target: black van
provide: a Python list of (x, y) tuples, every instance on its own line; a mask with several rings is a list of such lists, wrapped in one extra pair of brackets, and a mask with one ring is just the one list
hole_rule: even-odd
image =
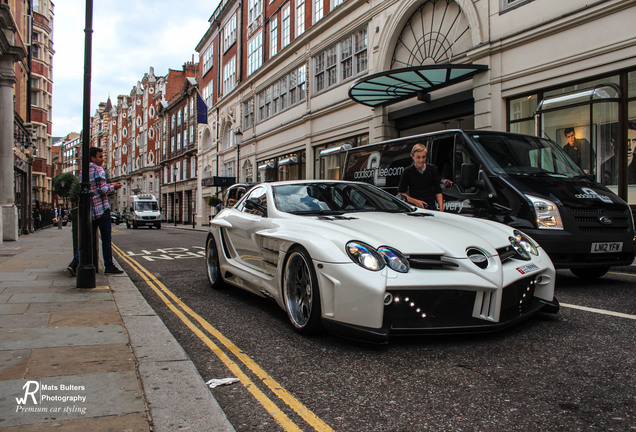
[(583, 278), (597, 278), (605, 274), (611, 266), (630, 265), (634, 259), (634, 222), (630, 208), (625, 202), (578, 167), (557, 144), (549, 140), (533, 136), (494, 131), (458, 130), (448, 130), (429, 134), (417, 135), (348, 149), (343, 169), (343, 179), (370, 182), (396, 195), (402, 170), (411, 164), (410, 150), (415, 143), (422, 143), (428, 147), (428, 162), (437, 165), (442, 177), (453, 181), (452, 187), (443, 188), (445, 211), (494, 220), (522, 230), (538, 241), (548, 253), (556, 268), (569, 268), (576, 275)]

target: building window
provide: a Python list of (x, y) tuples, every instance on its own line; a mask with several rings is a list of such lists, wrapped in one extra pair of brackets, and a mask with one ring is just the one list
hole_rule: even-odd
[(331, 8), (332, 10), (337, 7), (344, 3), (345, 0), (331, 0)]
[(244, 129), (248, 129), (253, 127), (254, 123), (254, 98), (250, 98), (248, 101), (243, 104), (244, 119), (243, 124)]
[(275, 56), (278, 52), (278, 21), (277, 17), (273, 17), (270, 21), (270, 57)]
[(313, 4), (314, 6), (314, 22), (316, 22), (323, 18), (324, 10), (324, 0), (314, 0)]
[(295, 37), (299, 37), (305, 30), (305, 5), (304, 0), (297, 0), (296, 7), (296, 13), (295, 17), (296, 21), (296, 28)]
[(247, 72), (248, 76), (255, 72), (262, 64), (262, 33), (260, 30), (248, 43), (248, 68)]
[(203, 67), (202, 72), (204, 76), (212, 67), (213, 65), (213, 45), (211, 45), (208, 49), (204, 51), (203, 56)]
[(234, 177), (235, 169), (235, 162), (233, 159), (232, 161), (224, 162), (223, 167), (225, 176), (230, 177)]
[(235, 143), (235, 136), (232, 129), (231, 125), (228, 123), (226, 128), (225, 130), (224, 137), (223, 142), (224, 140), (224, 148), (226, 149), (230, 149), (234, 147)]
[(316, 92), (319, 92), (347, 80), (356, 75), (365, 72), (368, 68), (367, 45), (367, 35), (366, 28), (344, 39), (333, 46), (320, 53), (313, 58), (314, 66), (314, 86)]
[(213, 81), (211, 81), (203, 88), (202, 97), (209, 108), (213, 105), (212, 103), (213, 89)]
[(194, 132), (193, 125), (190, 125), (189, 129), (190, 133), (190, 144), (193, 144), (194, 142), (195, 135)]
[(249, 0), (248, 5), (248, 25), (252, 23), (254, 21), (261, 15), (262, 9), (262, 4), (261, 0)]
[(177, 122), (177, 126), (180, 126), (182, 123), (182, 111), (180, 110), (178, 111)]
[(259, 122), (263, 121), (283, 111), (289, 107), (306, 99), (306, 64), (302, 66), (278, 80), (258, 94), (258, 102), (259, 106), (258, 117)]
[(224, 28), (224, 51), (227, 51), (236, 41), (237, 33), (236, 35), (237, 23), (236, 14), (234, 14), (226, 24)]
[(225, 64), (224, 69), (224, 77), (223, 86), (224, 94), (228, 94), (230, 92), (235, 88), (236, 82), (236, 57), (234, 56)]
[(291, 27), (290, 18), (290, 4), (286, 4), (282, 11), (282, 46), (283, 48), (289, 44), (291, 35), (290, 34), (290, 25)]
[(180, 150), (181, 148), (181, 134), (178, 134), (177, 137), (177, 150)]

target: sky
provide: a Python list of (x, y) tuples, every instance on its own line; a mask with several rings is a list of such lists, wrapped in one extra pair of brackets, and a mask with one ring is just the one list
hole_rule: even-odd
[[(199, 59), (195, 49), (209, 27), (208, 20), (217, 7), (219, 0), (93, 0), (93, 19), (91, 77), (91, 97), (90, 116), (94, 115), (100, 102), (105, 102), (109, 96), (114, 103), (119, 94), (128, 95), (132, 89), (153, 66), (156, 76), (165, 76), (170, 68), (180, 70), (185, 62)], [(80, 133), (83, 125), (83, 103), (86, 0), (56, 0), (54, 11), (53, 46), (55, 53), (53, 57), (53, 98), (52, 137), (62, 137), (71, 132)]]

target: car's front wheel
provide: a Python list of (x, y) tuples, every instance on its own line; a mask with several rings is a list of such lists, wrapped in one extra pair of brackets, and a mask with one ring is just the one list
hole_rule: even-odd
[(207, 274), (210, 284), (213, 289), (218, 289), (222, 287), (224, 283), (219, 263), (219, 259), (218, 250), (215, 239), (212, 235), (209, 235), (206, 244), (206, 260)]
[(321, 328), (321, 312), (320, 297), (317, 279), (315, 271), (313, 267), (311, 258), (305, 249), (298, 247), (294, 247), (290, 252), (285, 264), (283, 276), (283, 287), (285, 306), (290, 320), (296, 331), (302, 334), (316, 334)]
[(599, 278), (603, 276), (609, 271), (610, 267), (608, 266), (603, 266), (599, 267), (572, 268), (570, 269), (578, 278), (591, 280)]

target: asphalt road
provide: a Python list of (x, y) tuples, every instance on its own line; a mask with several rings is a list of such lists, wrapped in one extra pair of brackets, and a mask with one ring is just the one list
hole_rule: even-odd
[[(559, 314), (536, 317), (520, 325), (495, 334), (395, 339), (387, 346), (373, 346), (348, 341), (327, 334), (304, 338), (293, 331), (284, 312), (273, 302), (233, 288), (211, 291), (205, 274), (204, 247), (206, 233), (169, 228), (128, 230), (122, 225), (114, 227), (113, 240), (117, 250), (128, 258), (115, 257), (181, 344), (205, 380), (240, 376), (243, 380), (211, 390), (237, 431), (319, 430), (380, 432), (388, 431), (636, 431), (636, 275), (611, 273), (598, 281), (581, 281), (565, 271), (558, 274), (557, 297), (562, 304)], [(175, 294), (171, 301), (194, 323), (196, 315), (202, 319), (194, 326), (207, 336), (202, 339), (161, 299), (155, 285)]]

